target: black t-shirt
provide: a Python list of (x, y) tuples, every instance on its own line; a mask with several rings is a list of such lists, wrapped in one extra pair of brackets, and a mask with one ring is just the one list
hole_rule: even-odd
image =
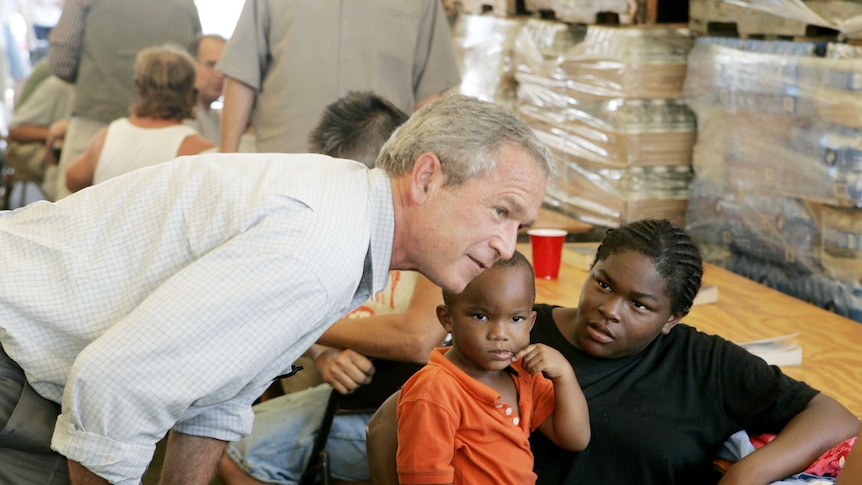
[(667, 335), (661, 335), (638, 355), (617, 359), (602, 359), (591, 357), (567, 341), (554, 324), (550, 305), (536, 305), (537, 319), (530, 340), (557, 348), (571, 363), (588, 402), (592, 435), (588, 448), (581, 452), (562, 451), (540, 433), (531, 434), (538, 484), (688, 485), (716, 483), (720, 477), (712, 468), (712, 462), (724, 441), (735, 432), (745, 428), (750, 434), (777, 432), (807, 405), (818, 392), (804, 383), (792, 379), (740, 347), (720, 337), (705, 334), (687, 325), (679, 324)]

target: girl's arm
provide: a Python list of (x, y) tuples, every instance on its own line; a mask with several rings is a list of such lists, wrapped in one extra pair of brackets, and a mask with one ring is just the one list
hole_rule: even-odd
[(534, 375), (541, 372), (554, 383), (555, 409), (553, 414), (537, 428), (559, 447), (573, 451), (583, 450), (589, 443), (591, 435), (587, 402), (571, 366), (559, 351), (542, 344), (531, 344), (517, 353), (515, 359), (523, 358), (522, 364), (525, 370)]
[(769, 483), (802, 471), (812, 464), (819, 456), (836, 444), (854, 435), (858, 430), (859, 422), (848, 409), (833, 399), (821, 393), (815, 396), (803, 411), (794, 417), (776, 437), (773, 441), (760, 448), (735, 464), (727, 471), (719, 483), (723, 485), (742, 483)]

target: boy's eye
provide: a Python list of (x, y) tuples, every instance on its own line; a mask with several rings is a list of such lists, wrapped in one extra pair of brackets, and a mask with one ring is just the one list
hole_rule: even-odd
[(487, 315), (479, 313), (475, 314), (473, 316), (474, 319), (482, 321), (486, 321), (488, 319)]
[(516, 316), (512, 318), (512, 321), (516, 323), (520, 323), (524, 321), (525, 321), (525, 317), (521, 316)]

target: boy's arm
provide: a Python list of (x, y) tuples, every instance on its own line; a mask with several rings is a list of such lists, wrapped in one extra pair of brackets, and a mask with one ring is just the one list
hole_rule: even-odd
[(570, 363), (557, 350), (542, 344), (531, 344), (517, 353), (515, 359), (523, 358), (522, 365), (524, 369), (534, 375), (541, 372), (554, 383), (555, 405), (554, 413), (537, 428), (561, 448), (576, 451), (583, 450), (589, 443), (591, 436), (587, 403)]

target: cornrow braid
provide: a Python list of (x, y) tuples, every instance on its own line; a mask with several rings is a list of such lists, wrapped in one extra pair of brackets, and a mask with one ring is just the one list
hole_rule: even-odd
[(700, 287), (703, 273), (703, 265), (698, 247), (686, 231), (663, 219), (646, 219), (627, 224), (618, 228), (608, 230), (597, 251), (596, 261), (602, 261), (612, 254), (632, 251), (649, 257), (654, 263), (659, 274), (665, 281), (665, 292), (671, 298), (672, 312), (688, 312)]

